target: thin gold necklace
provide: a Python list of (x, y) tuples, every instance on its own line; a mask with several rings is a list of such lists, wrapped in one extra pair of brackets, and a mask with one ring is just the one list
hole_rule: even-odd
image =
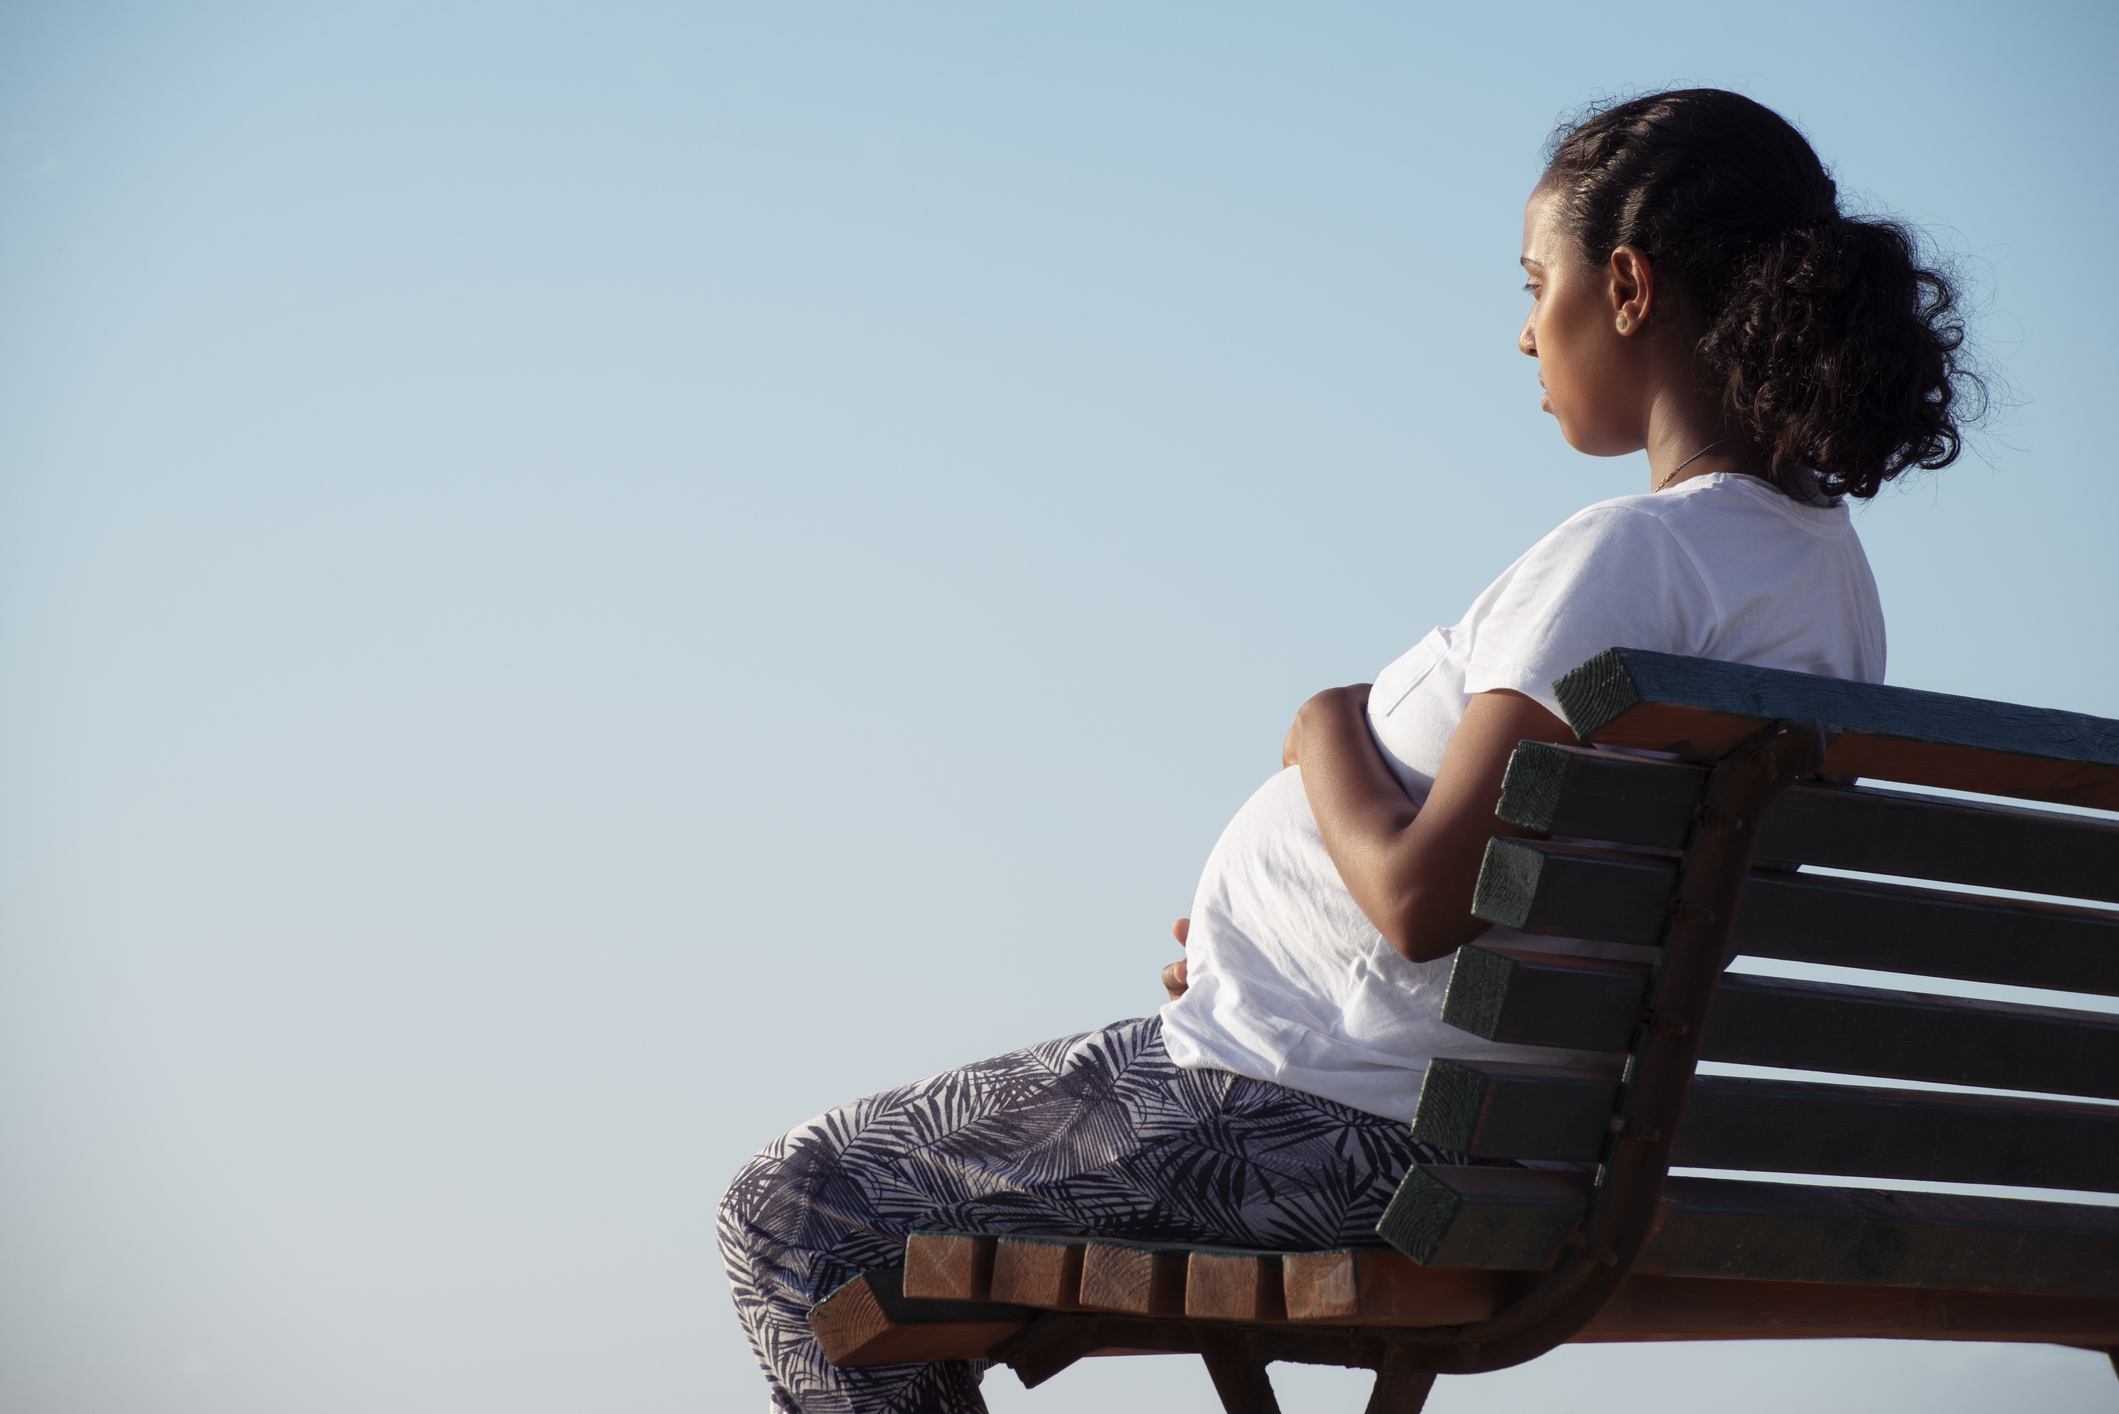
[(1711, 443), (1696, 452), (1682, 462), (1652, 487), (1651, 494), (1657, 493), (1669, 485), (1684, 468), (1718, 446), (1730, 441), (1740, 440), (1736, 437), (1728, 437)]

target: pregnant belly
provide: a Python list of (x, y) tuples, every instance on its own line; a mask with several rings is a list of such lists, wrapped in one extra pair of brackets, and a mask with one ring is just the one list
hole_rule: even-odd
[(1404, 1028), (1440, 1014), (1437, 988), (1447, 977), (1448, 963), (1415, 964), (1399, 955), (1365, 917), (1345, 887), (1324, 846), (1302, 787), (1299, 768), (1288, 768), (1266, 782), (1234, 816), (1208, 858), (1194, 899), (1189, 946), (1190, 1010), (1237, 1010), (1367, 1046), (1393, 1047), (1404, 1042)]

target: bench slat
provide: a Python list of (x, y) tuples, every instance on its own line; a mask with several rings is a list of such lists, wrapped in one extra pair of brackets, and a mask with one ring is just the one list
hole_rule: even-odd
[[(1800, 781), (1777, 798), (1763, 821), (1756, 849), (1758, 858), (2076, 898), (2119, 901), (2119, 821), (1864, 788)], [(1549, 835), (1676, 849), (1685, 846), (1696, 800), (1710, 768), (1691, 762), (1655, 760), (1527, 741), (1511, 755), (1496, 813), (1502, 820)]]
[[(1701, 1055), (1704, 1060), (1980, 1087), (2119, 1098), (2119, 1015), (1985, 1001), (1731, 973), (1724, 976), (1708, 1024)], [(1458, 951), (1445, 995), (1442, 1020), (1496, 1042), (1617, 1052), (1629, 1048), (1650, 980), (1647, 966), (1466, 944)]]
[(1281, 1254), (1196, 1249), (1188, 1257), (1184, 1304), (1185, 1314), (1190, 1318), (1266, 1323), (1286, 1322)]
[[(2119, 1344), (2119, 1301), (2037, 1294), (1666, 1276), (1635, 1273), (1575, 1341), (1886, 1338), (2069, 1343), (2097, 1347)], [(1423, 1267), (1392, 1251), (1338, 1251), (1284, 1255), (1291, 1324), (1362, 1327), (1455, 1325), (1486, 1318), (1536, 1278), (1526, 1273)], [(978, 1358), (1023, 1327), (1017, 1321), (935, 1321), (936, 1303), (892, 1304), (906, 1324), (896, 1325), (869, 1285), (871, 1278), (888, 1286), (896, 1273), (869, 1273), (843, 1286), (811, 1311), (811, 1323), (834, 1364), (878, 1364), (930, 1359)], [(1096, 1355), (1191, 1349), (1182, 1320), (1171, 1320), (1168, 1339), (1150, 1341), (1155, 1328), (1133, 1327), (1129, 1345), (1089, 1352)], [(859, 1328), (866, 1332), (851, 1346), (843, 1337)]]
[(979, 1357), (1002, 1339), (1022, 1329), (1036, 1313), (1028, 1308), (975, 1302), (917, 1300), (902, 1295), (903, 1270), (894, 1268), (867, 1271), (837, 1289), (810, 1311), (810, 1324), (828, 1361), (841, 1366), (902, 1363)]
[(953, 1233), (921, 1233), (908, 1236), (902, 1280), (902, 1295), (914, 1299), (965, 1301), (986, 1301), (994, 1299), (991, 1294), (997, 1239), (993, 1236)]
[(999, 1238), (990, 1295), (997, 1300), (1062, 1311), (1084, 1311), (1080, 1296), (1086, 1245), (1085, 1240), (1007, 1236)]
[[(1748, 880), (1736, 924), (1736, 948), (1743, 955), (2105, 995), (2119, 995), (2119, 911), (1982, 896), (1858, 880), (1758, 870)], [(1676, 880), (1676, 861), (1551, 842), (1491, 839), (1475, 888), (1474, 915), (1517, 931), (1652, 946), (1660, 942)]]
[(2119, 723), (2081, 714), (1616, 647), (1564, 675), (1552, 685), (1569, 723), (1583, 741), (1718, 759), (1775, 720), (1825, 719), (1842, 730), (1826, 764), (1832, 773), (2119, 810)]
[[(1672, 1176), (1666, 1183), (1658, 1225), (1633, 1270), (1670, 1276), (1995, 1290), (2119, 1299), (2119, 1207)], [(1378, 1228), (1388, 1241), (1422, 1264), (1529, 1269), (1549, 1266), (1588, 1206), (1591, 1174), (1510, 1168), (1420, 1166), (1406, 1176)]]
[(1185, 1313), (1185, 1295), (1190, 1249), (1178, 1246), (1094, 1240), (1086, 1244), (1079, 1296), (1084, 1308), (1140, 1316), (1179, 1316)]
[(1391, 1251), (1338, 1250), (1283, 1255), (1285, 1305), (1291, 1322), (1329, 1324), (1457, 1325), (1487, 1319), (1528, 1287), (1534, 1279), (1517, 1272), (1420, 1266)]
[[(2119, 1106), (1715, 1076), (1697, 1077), (1671, 1160), (1673, 1166), (1837, 1175), (2109, 1192), (2119, 1190)], [(1614, 1070), (1517, 1065), (1439, 1058), (1430, 1062), (1412, 1132), (1426, 1142), (1472, 1156), (1599, 1161), (1619, 1087)]]
[[(2055, 1295), (1634, 1274), (1627, 1279), (1611, 1302), (1574, 1340), (1580, 1342), (1773, 1338), (1909, 1338), (2008, 1341), (2066, 1341), (2091, 1345), (2119, 1343), (2119, 1301)], [(1535, 1279), (1525, 1274), (1422, 1266), (1395, 1252), (1341, 1251), (1286, 1256), (1290, 1316), (1293, 1322), (1378, 1327), (1458, 1324), (1486, 1318)]]
[[(1498, 1043), (1546, 1046), (1574, 1050), (1617, 1052), (1630, 1049), (1652, 972), (1647, 964), (1543, 953), (1520, 948), (1466, 944), (1457, 949), (1444, 995), (1441, 1019), (1453, 1027)], [(1725, 974), (1716, 1000), (1718, 1009), (1740, 974)]]
[(2101, 1348), (2119, 1345), (2119, 1302), (2096, 1299), (1968, 1291), (1760, 1282), (1639, 1275), (1630, 1278), (1573, 1342), (1678, 1340), (1876, 1338), (2069, 1343)]

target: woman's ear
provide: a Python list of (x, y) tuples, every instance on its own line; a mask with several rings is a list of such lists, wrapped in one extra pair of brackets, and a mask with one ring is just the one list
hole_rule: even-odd
[(1654, 271), (1653, 262), (1639, 247), (1627, 244), (1614, 248), (1609, 261), (1610, 292), (1615, 328), (1622, 335), (1632, 334), (1646, 325), (1653, 302)]

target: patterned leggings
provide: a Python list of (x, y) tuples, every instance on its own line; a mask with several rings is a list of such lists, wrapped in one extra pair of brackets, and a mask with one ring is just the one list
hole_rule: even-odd
[(721, 1204), (717, 1231), (739, 1314), (782, 1414), (983, 1414), (979, 1367), (964, 1361), (838, 1369), (825, 1363), (806, 1322), (808, 1307), (863, 1269), (900, 1265), (907, 1232), (941, 1230), (1077, 1235), (1288, 1250), (1380, 1245), (1373, 1228), (1397, 1180), (1415, 1162), (1465, 1162), (1413, 1140), (1404, 1124), (1253, 1078), (1176, 1067), (1164, 1050), (1159, 1019), (1151, 1016), (1013, 1052), (853, 1102), (793, 1130), (746, 1163)]

